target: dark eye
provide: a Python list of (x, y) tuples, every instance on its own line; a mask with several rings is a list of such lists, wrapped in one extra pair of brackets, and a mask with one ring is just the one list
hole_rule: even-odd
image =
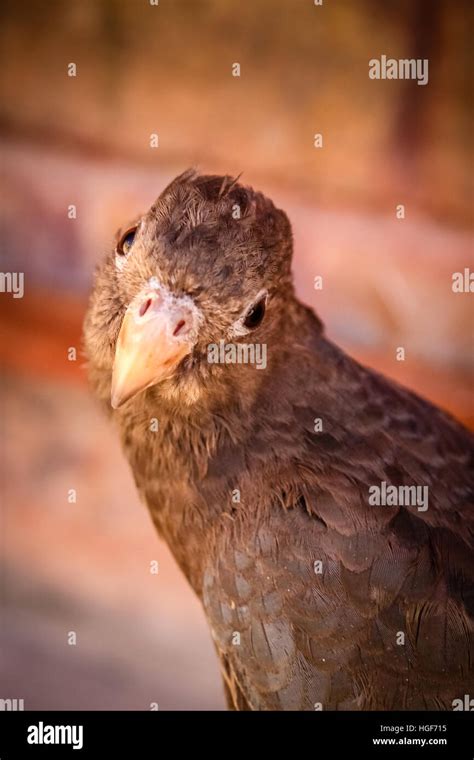
[(132, 246), (134, 242), (137, 229), (137, 227), (134, 227), (127, 230), (121, 238), (117, 246), (116, 251), (119, 255), (127, 256)]
[(260, 325), (263, 319), (265, 314), (266, 304), (266, 296), (259, 301), (250, 309), (245, 318), (243, 324), (248, 329), (254, 329)]

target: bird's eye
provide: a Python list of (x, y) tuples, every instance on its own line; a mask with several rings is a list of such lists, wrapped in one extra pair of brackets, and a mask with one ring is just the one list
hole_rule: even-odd
[(264, 317), (266, 308), (266, 297), (262, 297), (256, 304), (254, 304), (251, 308), (245, 317), (243, 323), (245, 328), (251, 330), (257, 328), (261, 323)]
[(127, 256), (130, 250), (133, 245), (136, 235), (137, 227), (132, 227), (125, 232), (117, 246), (116, 251), (118, 255)]

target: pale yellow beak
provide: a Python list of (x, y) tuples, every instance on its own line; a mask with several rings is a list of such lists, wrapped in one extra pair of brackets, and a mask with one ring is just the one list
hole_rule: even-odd
[(199, 313), (190, 298), (186, 296), (180, 298), (174, 297), (167, 289), (154, 287), (144, 289), (130, 304), (124, 316), (117, 343), (112, 378), (111, 402), (112, 408), (117, 408), (143, 390), (171, 376), (179, 363), (192, 349), (196, 341), (199, 322)]

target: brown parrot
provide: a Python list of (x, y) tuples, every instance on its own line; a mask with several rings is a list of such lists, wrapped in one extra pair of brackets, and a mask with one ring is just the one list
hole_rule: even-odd
[(473, 687), (473, 564), (474, 436), (454, 419), (425, 400), (357, 363), (326, 338), (320, 319), (296, 298), (291, 275), (292, 233), (288, 217), (267, 198), (230, 177), (204, 176), (190, 170), (175, 179), (141, 218), (124, 231), (98, 268), (84, 331), (92, 386), (113, 416), (139, 492), (149, 508), (154, 523), (202, 603), (220, 661), (229, 708), (240, 710), (365, 710), (452, 709)]

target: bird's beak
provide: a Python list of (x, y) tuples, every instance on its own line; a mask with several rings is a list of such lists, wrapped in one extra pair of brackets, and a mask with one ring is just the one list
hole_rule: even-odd
[(163, 288), (145, 288), (130, 304), (123, 319), (117, 342), (112, 378), (111, 404), (113, 408), (117, 408), (143, 390), (171, 376), (179, 363), (192, 349), (197, 338), (199, 315), (193, 302), (187, 297), (177, 298)]

